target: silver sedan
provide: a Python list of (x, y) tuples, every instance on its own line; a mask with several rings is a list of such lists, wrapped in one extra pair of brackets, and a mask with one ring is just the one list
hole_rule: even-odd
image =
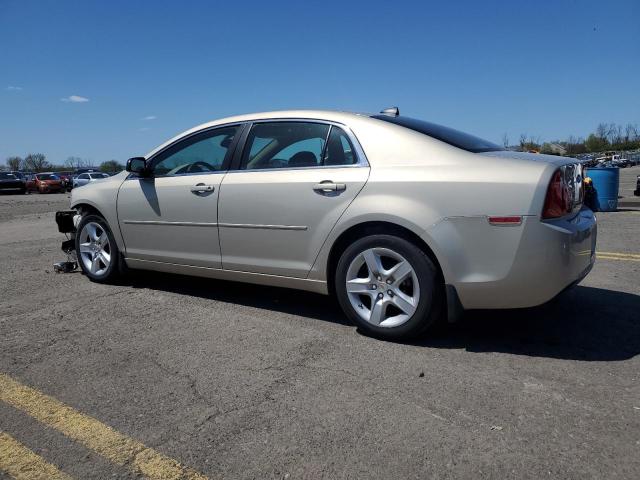
[(89, 172), (87, 173), (83, 173), (74, 178), (73, 177), (72, 186), (74, 188), (86, 185), (89, 183), (104, 179), (109, 178), (108, 174), (100, 172)]
[(420, 334), (441, 318), (457, 319), (465, 309), (521, 308), (542, 304), (585, 277), (595, 261), (596, 221), (592, 212), (583, 205), (582, 166), (570, 158), (513, 152), (457, 130), (399, 115), (395, 108), (376, 116), (326, 111), (286, 111), (237, 116), (200, 125), (166, 142), (145, 156), (129, 159), (126, 171), (73, 192), (71, 206), (76, 211), (74, 232), (77, 252), (83, 272), (93, 281), (106, 282), (125, 272), (125, 267), (258, 283), (335, 295), (347, 316), (365, 332), (378, 337), (398, 339)]

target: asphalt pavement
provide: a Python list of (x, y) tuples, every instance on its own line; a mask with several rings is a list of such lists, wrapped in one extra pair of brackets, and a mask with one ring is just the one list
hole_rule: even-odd
[(53, 211), (69, 207), (67, 194), (0, 196), (0, 386), (0, 462), (14, 471), (33, 479), (47, 467), (47, 478), (256, 478), (575, 478), (640, 479), (640, 211), (628, 207), (619, 212), (598, 214), (600, 259), (582, 284), (544, 306), (527, 310), (470, 312), (461, 323), (447, 327), (418, 342), (402, 344), (379, 341), (363, 336), (348, 322), (332, 299), (311, 293), (162, 274), (134, 274), (120, 285), (96, 285), (79, 273), (53, 274), (52, 264), (63, 259)]

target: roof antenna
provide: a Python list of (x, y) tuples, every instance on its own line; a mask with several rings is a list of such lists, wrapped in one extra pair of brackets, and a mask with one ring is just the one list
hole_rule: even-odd
[(399, 108), (394, 106), (394, 107), (385, 108), (385, 109), (380, 112), (381, 114), (395, 117), (399, 116), (400, 112), (399, 113)]

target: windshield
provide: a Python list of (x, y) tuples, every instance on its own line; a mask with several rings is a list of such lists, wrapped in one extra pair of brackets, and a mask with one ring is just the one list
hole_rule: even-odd
[(473, 153), (478, 153), (492, 151), (500, 151), (505, 149), (493, 143), (463, 132), (454, 129), (429, 122), (401, 116), (394, 117), (386, 115), (375, 115), (371, 117), (377, 119), (398, 125), (426, 135), (451, 145)]
[(36, 175), (37, 179), (42, 181), (43, 180), (58, 180), (58, 177), (52, 174), (38, 174), (40, 175)]
[(11, 180), (18, 179), (12, 174), (4, 172), (0, 172), (0, 179), (7, 179)]

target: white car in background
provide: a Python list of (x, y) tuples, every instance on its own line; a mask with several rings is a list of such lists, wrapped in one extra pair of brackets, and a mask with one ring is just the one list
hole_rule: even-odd
[(587, 275), (595, 261), (596, 221), (592, 211), (583, 205), (583, 172), (581, 164), (570, 158), (506, 151), (495, 144), (450, 128), (398, 115), (397, 109), (386, 109), (381, 116), (325, 111), (283, 111), (231, 117), (198, 126), (174, 138), (143, 157), (130, 158), (125, 171), (72, 193), (71, 211), (59, 212), (58, 229), (72, 234), (80, 266), (90, 280), (107, 283), (126, 271), (126, 267), (257, 283), (336, 295), (346, 315), (367, 334), (395, 339), (418, 335), (441, 317), (457, 318), (464, 309), (520, 308), (543, 304)]
[(79, 187), (95, 181), (103, 180), (110, 177), (108, 174), (100, 172), (89, 172), (87, 173), (82, 173), (75, 177), (72, 184), (73, 188)]

